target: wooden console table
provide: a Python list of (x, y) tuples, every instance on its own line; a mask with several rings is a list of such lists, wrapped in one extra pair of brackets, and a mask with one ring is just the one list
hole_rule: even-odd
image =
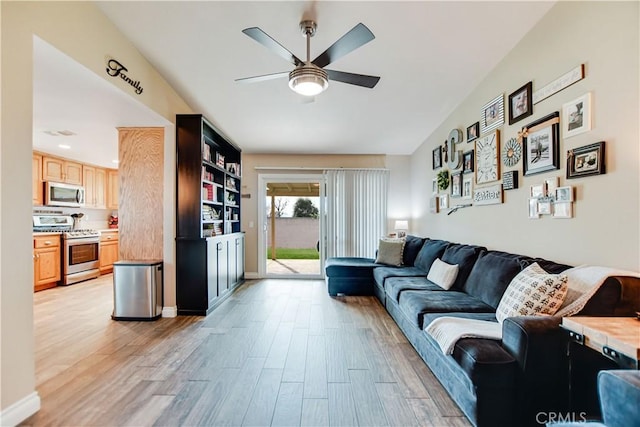
[(617, 363), (620, 368), (627, 369), (640, 369), (640, 320), (630, 317), (578, 317), (563, 317), (561, 327), (566, 330), (571, 341), (595, 350)]

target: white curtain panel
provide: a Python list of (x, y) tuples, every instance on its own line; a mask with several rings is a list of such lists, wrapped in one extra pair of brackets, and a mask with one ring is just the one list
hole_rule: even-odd
[(364, 169), (360, 170), (341, 169), (324, 171), (326, 186), (326, 254), (327, 258), (332, 257), (363, 257), (374, 258), (380, 237), (385, 235), (387, 220), (387, 206), (389, 179), (389, 171), (378, 169)]

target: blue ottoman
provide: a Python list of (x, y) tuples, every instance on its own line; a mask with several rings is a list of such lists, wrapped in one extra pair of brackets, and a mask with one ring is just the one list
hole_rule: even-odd
[(325, 266), (325, 273), (329, 296), (337, 296), (338, 294), (351, 295), (373, 295), (373, 269), (382, 265), (376, 264), (374, 259), (368, 258), (346, 257), (336, 257), (327, 259)]

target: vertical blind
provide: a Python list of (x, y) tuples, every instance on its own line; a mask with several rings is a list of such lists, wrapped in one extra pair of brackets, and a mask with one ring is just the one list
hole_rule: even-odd
[(376, 169), (350, 170), (339, 169), (323, 171), (326, 184), (326, 228), (327, 233), (326, 252), (327, 257), (375, 257), (379, 238), (384, 235), (386, 230), (389, 171)]

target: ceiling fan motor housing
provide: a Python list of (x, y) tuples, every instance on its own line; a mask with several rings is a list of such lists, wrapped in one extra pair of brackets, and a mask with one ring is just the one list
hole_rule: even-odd
[(292, 90), (307, 96), (313, 96), (325, 90), (328, 86), (328, 73), (324, 70), (312, 64), (304, 64), (297, 67), (289, 73), (289, 85)]

